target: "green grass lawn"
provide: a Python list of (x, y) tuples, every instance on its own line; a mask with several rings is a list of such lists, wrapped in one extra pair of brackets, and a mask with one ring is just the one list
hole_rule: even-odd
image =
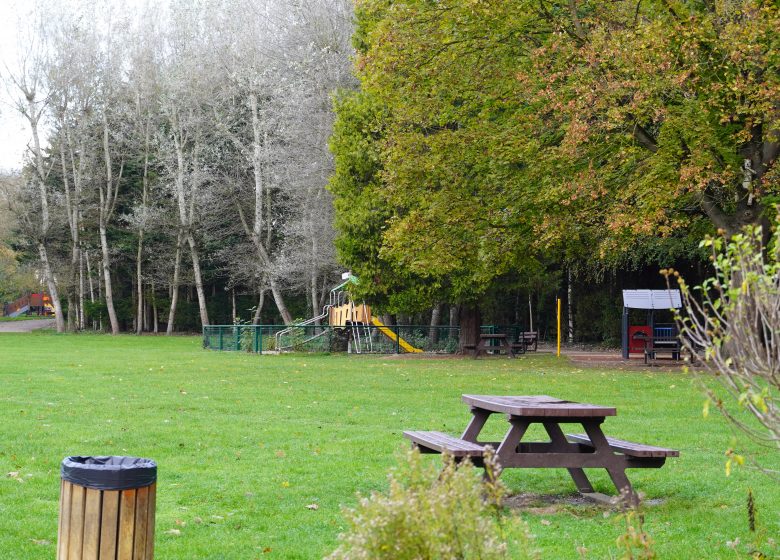
[[(633, 484), (647, 497), (646, 528), (656, 542), (660, 558), (734, 558), (726, 541), (750, 541), (745, 506), (748, 487), (756, 494), (760, 526), (768, 536), (780, 535), (780, 489), (775, 481), (746, 466), (725, 477), (724, 461), (733, 433), (719, 416), (702, 417), (702, 398), (687, 375), (648, 369), (628, 371), (580, 368), (547, 354), (514, 359), (413, 359), (384, 356), (265, 356), (204, 351), (198, 338), (36, 334), (0, 334), (0, 549), (3, 559), (52, 559), (55, 553), (60, 461), (66, 455), (133, 455), (154, 458), (159, 464), (156, 557), (166, 560), (195, 559), (319, 558), (333, 549), (343, 525), (340, 506), (355, 504), (355, 494), (385, 488), (387, 471), (407, 445), (401, 434), (404, 428), (460, 432), (470, 416), (460, 394), (541, 394), (617, 406), (618, 416), (605, 421), (607, 435), (678, 448), (682, 454), (662, 468), (628, 471)], [(623, 530), (618, 516), (599, 506), (573, 504), (523, 513), (545, 558), (578, 558), (577, 546), (585, 546), (587, 559), (619, 557), (614, 541)], [(572, 495), (574, 484), (563, 470), (507, 471), (503, 477), (513, 492)], [(593, 473), (599, 490), (612, 491), (605, 473)], [(488, 426), (496, 435), (503, 434), (506, 422), (497, 416)], [(776, 453), (763, 459), (779, 469)]]

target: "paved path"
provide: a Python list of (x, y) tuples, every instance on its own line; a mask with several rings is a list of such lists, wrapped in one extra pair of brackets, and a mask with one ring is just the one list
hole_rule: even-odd
[(37, 329), (45, 328), (54, 326), (56, 320), (52, 319), (33, 319), (28, 320), (0, 322), (0, 333), (5, 332), (15, 332), (17, 333), (30, 332)]

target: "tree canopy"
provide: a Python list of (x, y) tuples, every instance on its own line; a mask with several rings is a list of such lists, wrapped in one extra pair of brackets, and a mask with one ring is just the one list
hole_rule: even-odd
[[(780, 145), (778, 51), (779, 10), (776, 3), (753, 0), (692, 2), (576, 0), (508, 3), (497, 0), (388, 1), (362, 0), (357, 3), (356, 70), (363, 91), (337, 103), (337, 119), (346, 127), (333, 138), (337, 179), (330, 184), (336, 197), (342, 259), (366, 273), (380, 261), (402, 284), (407, 277), (439, 286), (452, 300), (473, 299), (510, 275), (533, 274), (546, 259), (600, 266), (634, 260), (663, 264), (678, 256), (695, 254), (700, 235), (717, 227), (736, 232), (744, 224), (765, 223), (765, 211), (778, 193), (776, 161)], [(346, 213), (370, 200), (378, 212), (359, 216), (371, 222), (372, 259), (361, 261), (360, 230), (345, 228)], [(370, 127), (359, 116), (359, 108), (371, 108)], [(350, 173), (343, 165), (346, 152), (352, 153), (348, 166), (368, 173)], [(348, 197), (340, 175), (352, 174)]]

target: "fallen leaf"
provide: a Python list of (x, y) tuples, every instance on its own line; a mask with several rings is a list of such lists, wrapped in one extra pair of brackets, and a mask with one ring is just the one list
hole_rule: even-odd
[(540, 521), (542, 525), (548, 526), (552, 524), (551, 523), (550, 521), (546, 519), (543, 519)]
[(307, 508), (305, 509), (314, 510), (318, 510), (319, 508), (318, 504), (314, 503), (304, 506)]
[(179, 536), (181, 535), (181, 531), (177, 529), (171, 529), (167, 531), (164, 533), (169, 534), (175, 536)]
[(31, 539), (34, 544), (43, 546), (47, 546), (51, 544), (52, 544), (51, 541), (44, 539)]

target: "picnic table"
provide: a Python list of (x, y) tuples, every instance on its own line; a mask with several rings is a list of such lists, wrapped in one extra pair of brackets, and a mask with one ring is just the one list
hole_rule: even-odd
[(507, 357), (514, 358), (516, 350), (521, 350), (525, 354), (525, 343), (522, 341), (518, 343), (510, 343), (506, 334), (502, 333), (493, 333), (489, 334), (480, 334), (480, 341), (475, 345), (464, 345), (464, 350), (470, 351), (474, 359), (477, 359), (481, 354), (491, 350), (496, 351), (500, 353), (502, 350), (506, 352)]
[[(462, 400), (470, 407), (472, 418), (460, 438), (436, 431), (405, 431), (404, 436), (423, 453), (449, 453), (457, 460), (469, 458), (478, 466), (484, 466), (483, 458), (487, 445), (494, 449), (502, 469), (511, 468), (566, 468), (580, 493), (604, 501), (608, 496), (596, 493), (583, 468), (602, 468), (606, 469), (619, 494), (623, 494), (630, 501), (637, 502), (638, 498), (625, 472), (629, 468), (660, 468), (668, 457), (678, 457), (679, 451), (621, 440), (605, 436), (601, 427), (607, 416), (616, 416), (616, 408), (562, 400), (547, 395), (515, 396), (463, 395)], [(496, 413), (505, 413), (510, 426), (501, 442), (480, 441), (478, 437), (490, 416)], [(547, 442), (527, 442), (523, 440), (529, 426), (536, 423), (542, 425), (551, 440)], [(580, 424), (586, 433), (564, 434), (561, 424)]]

